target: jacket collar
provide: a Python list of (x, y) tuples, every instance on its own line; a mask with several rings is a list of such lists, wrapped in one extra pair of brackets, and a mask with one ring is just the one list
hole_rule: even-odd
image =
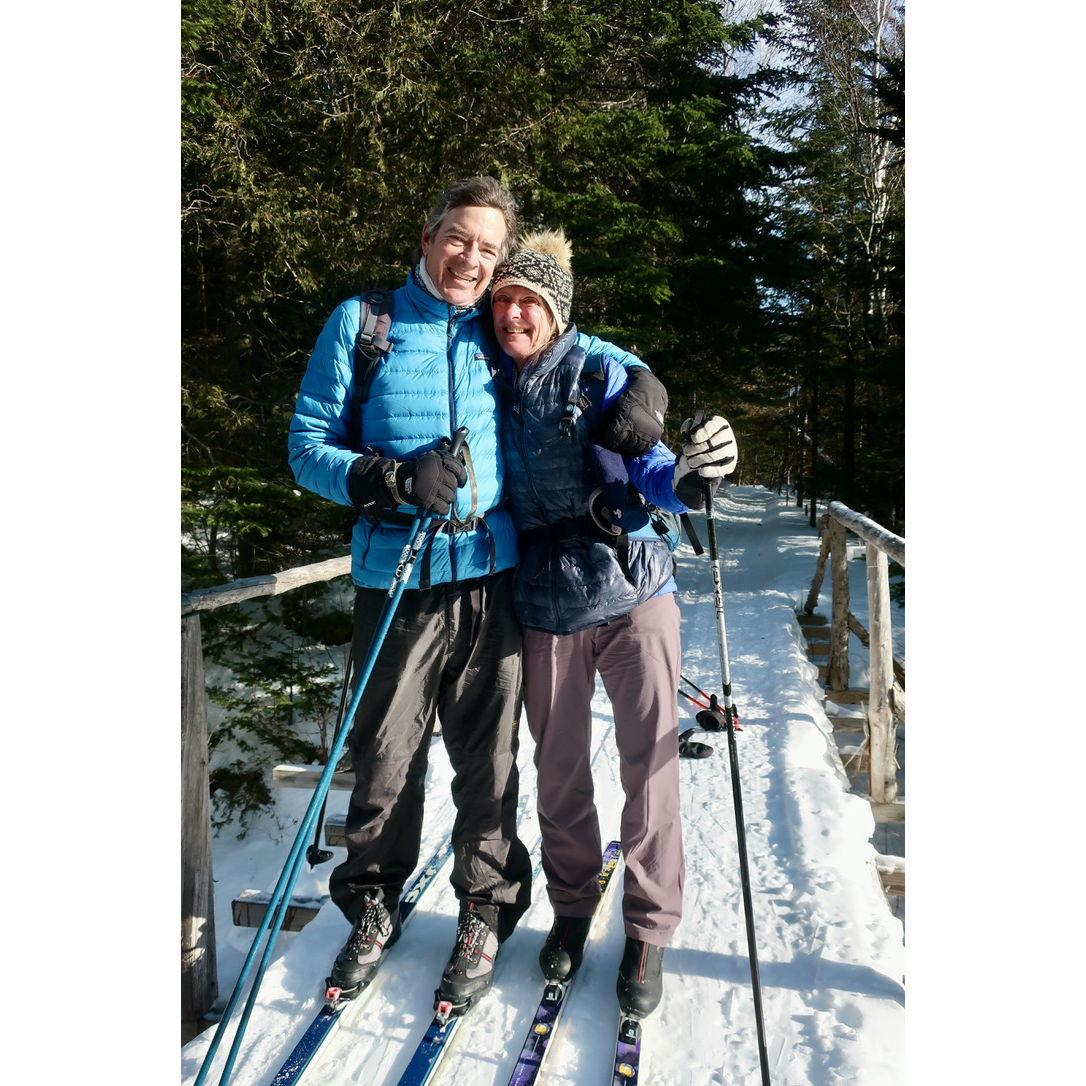
[(442, 299), (435, 297), (425, 288), (416, 274), (416, 270), (412, 269), (407, 275), (404, 287), (409, 301), (424, 319), (446, 321), (466, 318), (478, 315), (484, 309), (488, 295), (484, 294), (475, 305), (468, 307), (456, 307)]
[(542, 350), (534, 360), (530, 361), (527, 367), (518, 373), (515, 362), (502, 350), (501, 354), (504, 371), (514, 385), (520, 376), (529, 379), (536, 379), (553, 369), (566, 355), (576, 343), (577, 331), (576, 325), (571, 322), (558, 338)]

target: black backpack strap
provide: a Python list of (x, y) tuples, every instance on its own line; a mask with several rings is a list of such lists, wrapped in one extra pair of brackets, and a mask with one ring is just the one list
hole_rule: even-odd
[(371, 291), (360, 294), (360, 305), (359, 329), (355, 340), (353, 362), (353, 385), (350, 416), (352, 431), (352, 447), (356, 450), (362, 450), (361, 419), (361, 408), (368, 398), (371, 385), (379, 365), (392, 348), (388, 335), (392, 320), (393, 298), (391, 292), (379, 291)]

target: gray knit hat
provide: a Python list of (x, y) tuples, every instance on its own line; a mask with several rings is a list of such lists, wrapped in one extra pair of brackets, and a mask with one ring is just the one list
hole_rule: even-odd
[(513, 254), (495, 270), (491, 285), (492, 295), (504, 286), (517, 285), (532, 290), (544, 299), (557, 323), (559, 334), (568, 326), (573, 292), (573, 279), (571, 267), (572, 247), (562, 229), (535, 232), (522, 238)]

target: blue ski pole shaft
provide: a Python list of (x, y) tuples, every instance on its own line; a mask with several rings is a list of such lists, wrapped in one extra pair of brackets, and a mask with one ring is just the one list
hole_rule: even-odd
[[(203, 1086), (225, 1031), (226, 1025), (236, 1007), (252, 968), (260, 942), (267, 934), (267, 942), (218, 1085), (228, 1085), (263, 977), (271, 958), (293, 889), (301, 869), (305, 842), (308, 838), (327, 793), (349, 731), (345, 727), (333, 746), (300, 826), (290, 853), (272, 895), (194, 1085)], [(414, 521), (394, 575), (380, 620), (372, 638), (364, 667), (360, 673), (345, 719), (353, 719), (421, 547), (433, 516), (420, 514)], [(466, 427), (456, 432), (450, 452), (454, 456), (458, 454), (467, 436)]]
[(763, 1086), (770, 1086), (761, 994), (761, 990), (752, 900), (738, 759), (734, 727), (735, 712), (732, 699), (728, 648), (724, 615), (723, 590), (719, 563), (713, 506), (713, 491), (709, 481), (704, 481), (704, 491), (710, 560), (713, 580), (722, 674), (725, 716), (729, 753), (744, 911), (755, 1013), (761, 1080)]
[[(258, 929), (194, 1086), (203, 1086), (228, 1022), (233, 1014), (252, 969), (260, 943), (268, 935), (268, 941), (221, 1077), (220, 1086), (228, 1083), (264, 972), (270, 959), (291, 893), (299, 875), (304, 842), (309, 838), (317, 813), (325, 798), (347, 734), (346, 729), (332, 749), (304, 816), (288, 858), (270, 898), (264, 917)], [(381, 621), (371, 643), (369, 656), (375, 658), (389, 626), (405, 582), (405, 576), (397, 586), (399, 590), (386, 601)], [(373, 665), (369, 659), (348, 709), (347, 719), (351, 719), (357, 708)], [(412, 542), (424, 534), (430, 518), (417, 518), (412, 528), (410, 538)]]

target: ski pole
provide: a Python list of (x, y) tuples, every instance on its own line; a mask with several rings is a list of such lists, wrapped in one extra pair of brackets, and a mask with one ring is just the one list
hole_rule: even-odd
[[(689, 686), (699, 694), (707, 699), (711, 696), (691, 680), (684, 675), (680, 673), (680, 680)], [(692, 698), (691, 698), (691, 700), (697, 700)], [(684, 693), (681, 690), (680, 693)], [(690, 696), (684, 694), (684, 696)]]
[[(318, 815), (312, 842), (306, 851), (306, 859), (311, 869), (333, 857), (332, 850), (320, 848), (320, 839), (327, 807), (327, 794)], [(342, 730), (346, 725), (345, 707), (354, 664), (353, 640), (348, 654), (335, 730), (333, 736), (333, 748)]]
[[(713, 580), (723, 688), (724, 712), (728, 743), (745, 919), (757, 1031), (758, 1046), (762, 1086), (770, 1086), (755, 933), (738, 760), (734, 723), (735, 713), (731, 695), (730, 670), (724, 612), (722, 581), (719, 564), (713, 504), (713, 489), (708, 480), (704, 480), (703, 485), (711, 567)], [(711, 695), (714, 710), (717, 706), (716, 696)]]
[[(344, 727), (334, 744), (303, 818), (292, 847), (218, 1026), (193, 1086), (203, 1086), (225, 1031), (226, 1025), (236, 1007), (255, 960), (258, 947), (267, 934), (267, 942), (219, 1081), (219, 1086), (226, 1086), (229, 1082), (263, 977), (271, 958), (293, 889), (301, 869), (304, 843), (313, 828), (318, 811), (325, 799), (348, 732)], [(426, 536), (434, 514), (420, 512), (413, 522), (391, 583), (386, 600), (348, 709), (347, 719), (353, 719), (402, 595)], [(469, 432), (463, 427), (457, 430), (449, 451), (452, 456), (458, 456)]]
[(710, 707), (709, 703), (702, 700), (698, 697), (690, 694), (683, 690), (677, 690), (677, 694), (685, 698), (695, 705), (702, 709), (709, 709)]

